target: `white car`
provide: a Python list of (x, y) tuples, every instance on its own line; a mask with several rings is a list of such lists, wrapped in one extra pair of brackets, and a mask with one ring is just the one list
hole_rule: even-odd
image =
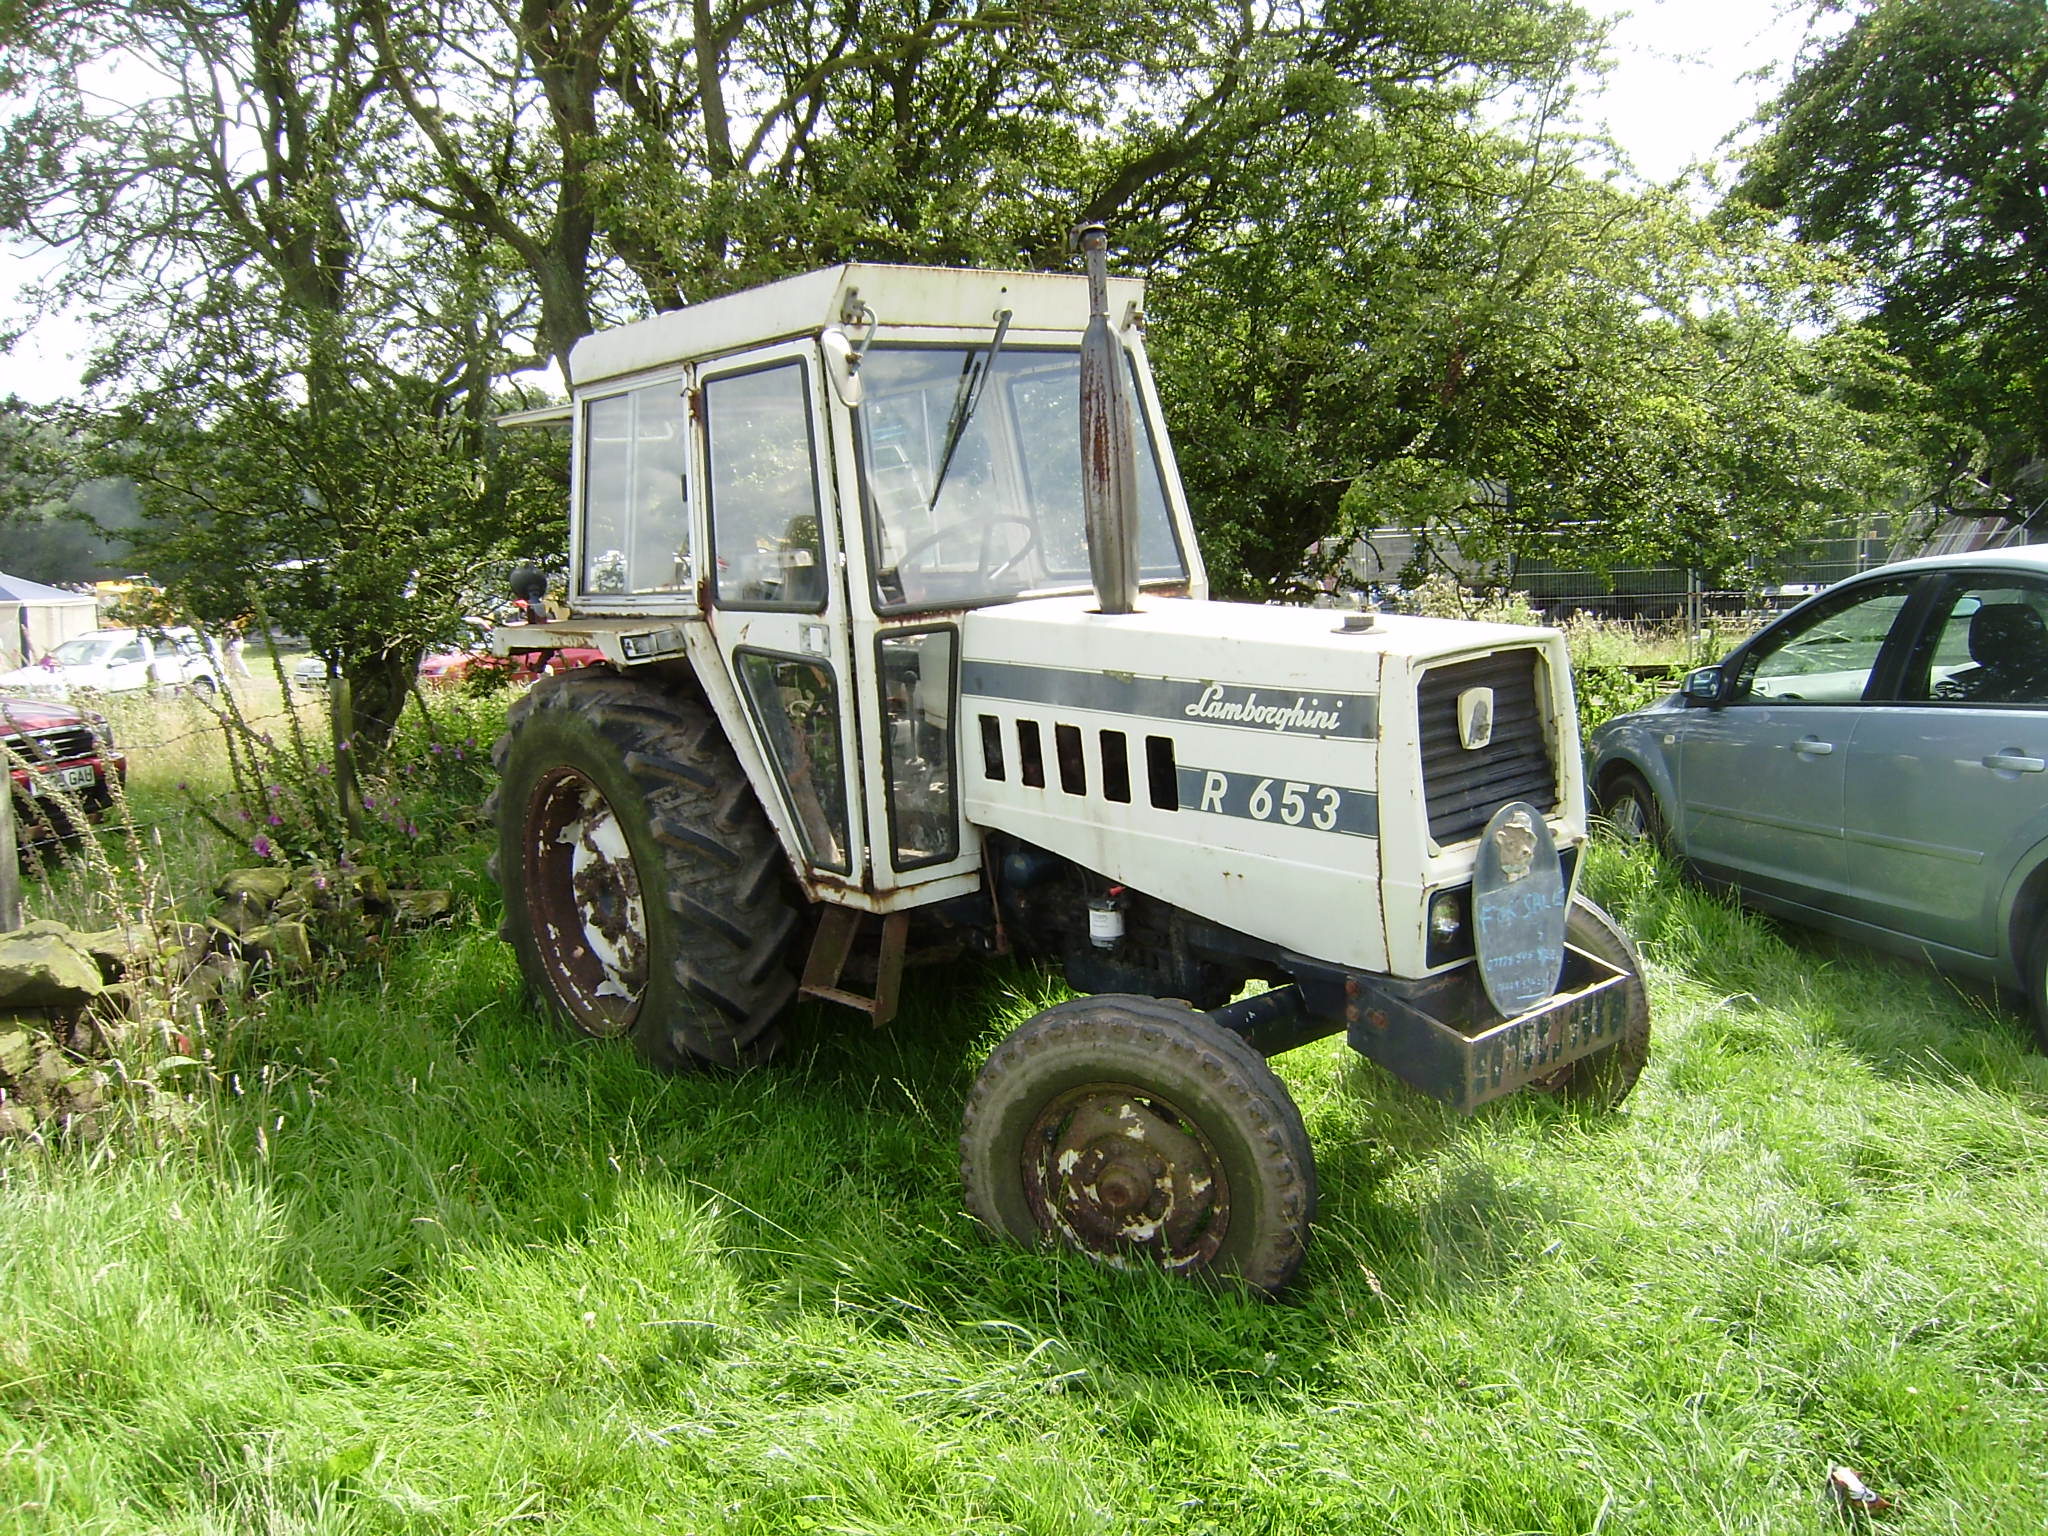
[(64, 641), (39, 662), (0, 675), (0, 690), (50, 697), (85, 691), (109, 694), (157, 688), (209, 696), (219, 688), (219, 668), (204, 639), (188, 627), (156, 632), (126, 628), (99, 630)]

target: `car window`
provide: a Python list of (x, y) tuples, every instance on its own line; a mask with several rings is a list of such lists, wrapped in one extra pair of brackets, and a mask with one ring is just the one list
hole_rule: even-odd
[(1905, 605), (1912, 585), (1908, 579), (1860, 586), (1790, 618), (1768, 631), (1744, 655), (1731, 702), (1855, 703), (1863, 701), (1889, 632)]
[(2048, 704), (2048, 588), (2002, 576), (1959, 579), (1952, 584), (1909, 666), (1903, 692), (1910, 698), (1978, 704)]
[(130, 641), (121, 646), (106, 657), (106, 665), (116, 665), (144, 661), (145, 655), (142, 642), (139, 638)]

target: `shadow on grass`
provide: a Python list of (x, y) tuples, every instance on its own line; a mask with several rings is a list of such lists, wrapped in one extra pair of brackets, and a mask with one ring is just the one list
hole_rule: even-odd
[[(521, 997), (508, 951), (479, 933), (449, 933), (317, 999), (278, 1003), (230, 1042), (215, 1124), (224, 1163), (269, 1190), (284, 1220), (277, 1284), (286, 1295), (349, 1310), (373, 1329), (402, 1332), (479, 1269), (583, 1249), (654, 1203), (715, 1234), (709, 1253), (753, 1322), (853, 1322), (869, 1337), (947, 1335), (950, 1347), (989, 1361), (1038, 1350), (1034, 1365), (1126, 1378), (1203, 1378), (1247, 1393), (1293, 1389), (1339, 1344), (1379, 1325), (1378, 1277), (1413, 1302), (1497, 1284), (1525, 1260), (1530, 1235), (1558, 1216), (1530, 1186), (1512, 1185), (1458, 1150), (1468, 1123), (1345, 1054), (1318, 1122), (1323, 1228), (1297, 1291), (1281, 1306), (1144, 1273), (1113, 1273), (1068, 1255), (1016, 1251), (988, 1236), (962, 1211), (957, 1168), (958, 1117), (974, 1071), (1001, 1034), (1059, 994), (1042, 974), (998, 968), (915, 973), (899, 1021), (880, 1033), (841, 1009), (800, 1009), (778, 1064), (749, 1074), (654, 1075), (619, 1042), (584, 1040), (534, 1015)], [(746, 1348), (729, 1329), (648, 1341), (646, 1371)], [(1411, 1176), (1398, 1198), (1383, 1192), (1405, 1170)]]

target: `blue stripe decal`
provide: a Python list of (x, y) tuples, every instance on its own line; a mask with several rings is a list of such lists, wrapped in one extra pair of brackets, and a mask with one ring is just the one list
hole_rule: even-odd
[(1177, 766), (1177, 786), (1181, 809), (1351, 836), (1376, 837), (1379, 829), (1376, 793), (1357, 789), (1183, 765)]

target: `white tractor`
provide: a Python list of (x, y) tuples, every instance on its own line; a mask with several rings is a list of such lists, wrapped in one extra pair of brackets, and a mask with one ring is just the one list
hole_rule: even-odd
[(1464, 1109), (1524, 1088), (1611, 1105), (1631, 1088), (1647, 1052), (1648, 1006), (1630, 942), (1572, 887), (1588, 829), (1565, 643), (1555, 630), (1212, 601), (1145, 354), (1141, 285), (1106, 276), (1102, 231), (1083, 231), (1087, 276), (843, 264), (589, 336), (571, 355), (574, 450), (568, 619), (498, 631), (499, 648), (596, 647), (607, 662), (541, 680), (514, 708), (494, 800), (507, 935), (541, 999), (589, 1034), (628, 1037), (653, 1064), (751, 1066), (769, 1058), (800, 995), (892, 1017), (906, 960), (965, 949), (1055, 961), (1081, 997), (1041, 1012), (998, 1045), (971, 1089), (960, 1146), (967, 1206), (998, 1234), (1278, 1290), (1300, 1266), (1317, 1198), (1301, 1115), (1265, 1058), (1335, 1032), (1413, 1086)]

